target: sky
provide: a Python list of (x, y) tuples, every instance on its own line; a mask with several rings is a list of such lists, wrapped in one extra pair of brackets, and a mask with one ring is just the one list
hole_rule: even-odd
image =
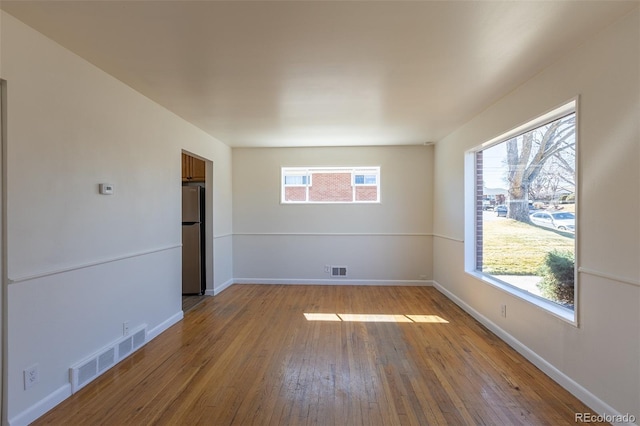
[(497, 188), (506, 189), (508, 188), (508, 184), (506, 180), (505, 167), (504, 167), (506, 160), (506, 143), (500, 143), (483, 151), (483, 174), (484, 186), (488, 188)]

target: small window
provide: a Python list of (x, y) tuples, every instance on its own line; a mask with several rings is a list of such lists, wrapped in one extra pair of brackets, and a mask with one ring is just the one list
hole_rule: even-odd
[(354, 175), (354, 184), (357, 185), (376, 185), (377, 183), (377, 175), (375, 174), (358, 174)]
[(380, 167), (315, 167), (311, 168), (291, 167), (282, 167), (281, 172), (282, 177), (281, 192), (281, 203), (378, 203), (380, 199)]
[(309, 176), (305, 175), (285, 175), (284, 178), (284, 185), (287, 186), (305, 186), (309, 184)]
[(466, 202), (467, 233), (465, 240), (465, 270), (485, 281), (500, 287), (570, 321), (575, 321), (576, 287), (576, 209), (575, 196), (578, 192), (576, 174), (576, 109), (574, 101), (476, 148), (468, 153), (465, 172), (467, 177)]

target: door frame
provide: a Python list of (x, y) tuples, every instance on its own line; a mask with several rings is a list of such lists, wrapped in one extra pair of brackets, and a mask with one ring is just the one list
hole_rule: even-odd
[(6, 376), (7, 368), (7, 344), (6, 340), (7, 336), (7, 312), (8, 274), (6, 266), (7, 264), (7, 242), (6, 187), (7, 158), (6, 154), (7, 150), (7, 81), (0, 79), (0, 285), (1, 289), (0, 294), (0, 375), (1, 379), (0, 392), (0, 423), (4, 425), (8, 423), (7, 416), (7, 380)]

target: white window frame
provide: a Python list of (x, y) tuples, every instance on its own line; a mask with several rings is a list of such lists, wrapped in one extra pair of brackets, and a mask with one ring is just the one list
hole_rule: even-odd
[[(476, 249), (477, 245), (476, 220), (476, 153), (484, 150), (556, 120), (571, 113), (575, 113), (576, 162), (575, 167), (576, 183), (576, 206), (578, 205), (579, 175), (579, 96), (570, 101), (517, 127), (465, 152), (464, 177), (464, 188), (465, 212), (464, 265), (466, 273), (479, 280), (495, 287), (518, 298), (526, 301), (548, 313), (578, 327), (579, 309), (579, 267), (578, 236), (580, 228), (576, 226), (574, 245), (575, 260), (574, 279), (574, 310), (568, 309), (542, 297), (537, 296), (486, 273), (476, 270)], [(576, 209), (576, 225), (578, 222), (578, 209)]]
[[(283, 166), (281, 169), (281, 189), (280, 204), (379, 204), (381, 201), (381, 177), (380, 166), (332, 166), (326, 167), (322, 166), (312, 167), (291, 167)], [(314, 173), (331, 173), (334, 172), (351, 173), (352, 201), (309, 201), (309, 188), (312, 186)], [(377, 190), (376, 196), (377, 200), (373, 201), (368, 200), (364, 201), (356, 201), (356, 186), (375, 186)], [(306, 187), (306, 201), (291, 201), (285, 199), (285, 192), (287, 187)], [(299, 176), (308, 176), (306, 184), (285, 184), (285, 176)], [(355, 184), (355, 175), (375, 176), (376, 184), (369, 183)]]

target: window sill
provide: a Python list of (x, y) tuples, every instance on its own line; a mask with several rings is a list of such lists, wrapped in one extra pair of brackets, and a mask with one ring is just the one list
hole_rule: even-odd
[(522, 300), (524, 300), (532, 304), (542, 310), (578, 328), (577, 316), (576, 312), (528, 292), (498, 279), (492, 276), (475, 271), (465, 271), (466, 273), (479, 280), (494, 287)]
[(280, 204), (283, 205), (303, 205), (316, 204), (314, 205), (321, 204), (359, 204), (357, 205), (366, 204), (381, 204), (381, 201), (281, 201)]

